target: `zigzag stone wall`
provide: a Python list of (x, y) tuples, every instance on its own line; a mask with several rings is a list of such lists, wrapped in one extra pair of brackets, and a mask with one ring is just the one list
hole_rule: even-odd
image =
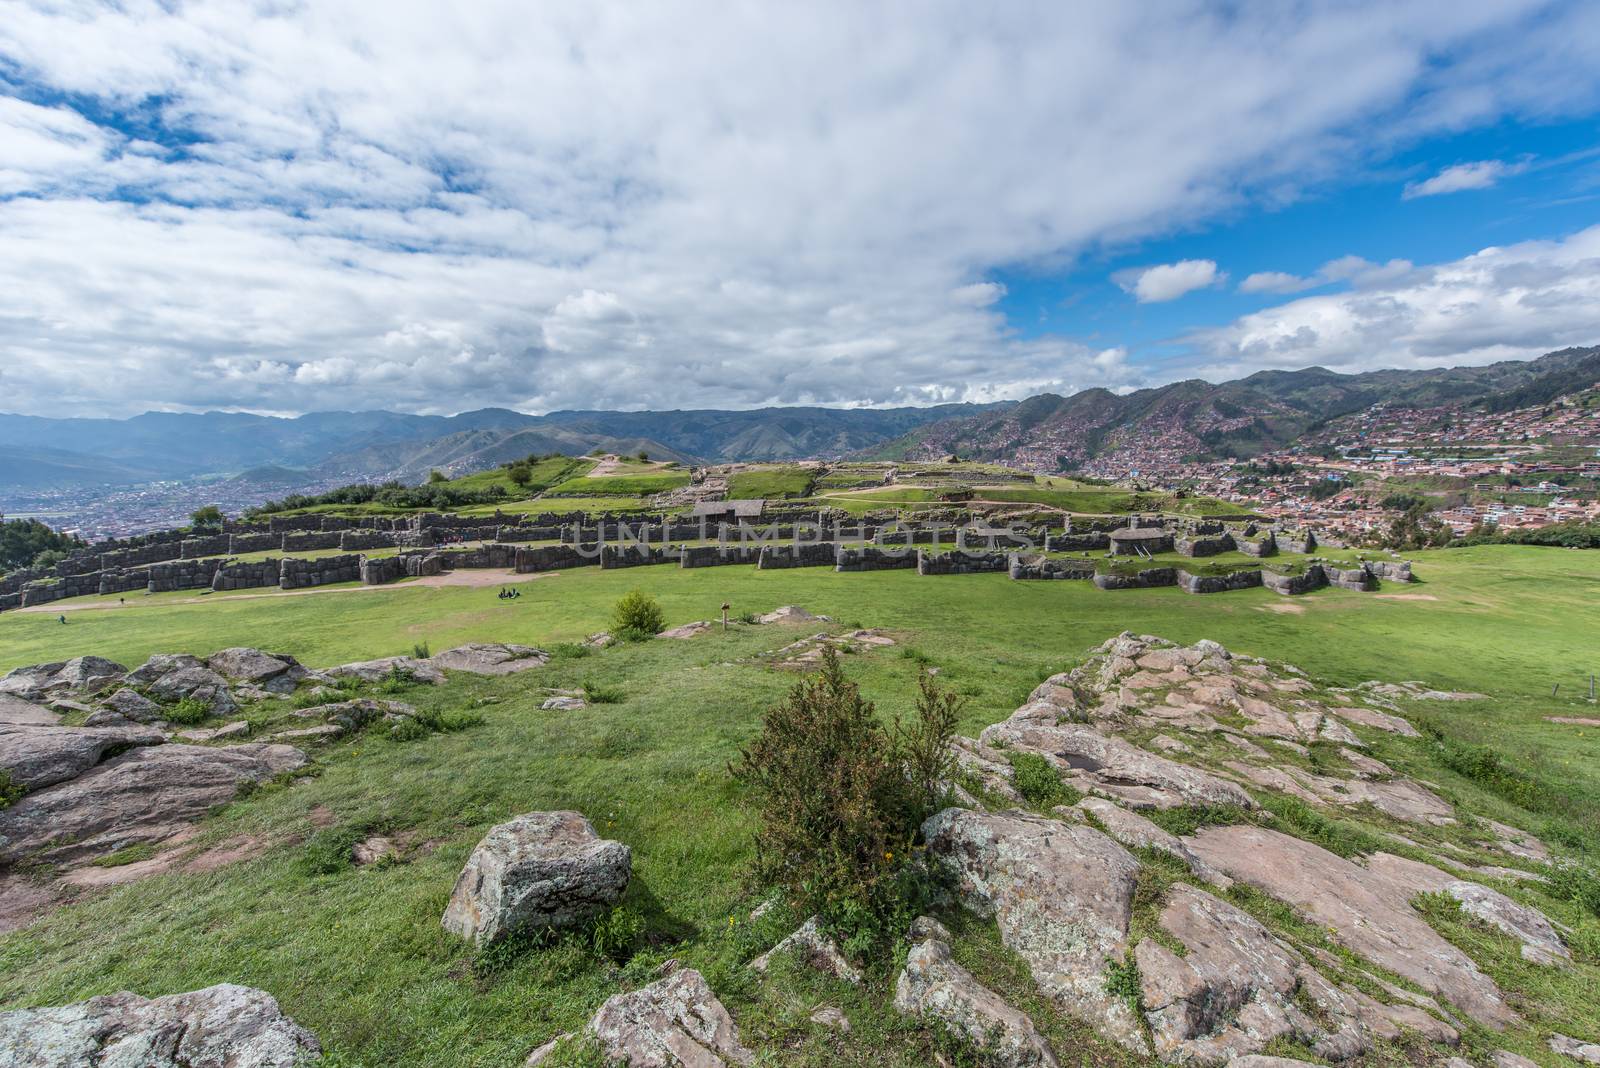
[(723, 566), (742, 564), (759, 566), (759, 561), (763, 547), (755, 544), (684, 546), (680, 549), (680, 566), (684, 568)]
[(1263, 582), (1261, 569), (1253, 569), (1234, 571), (1224, 575), (1193, 574), (1179, 567), (1176, 572), (1177, 585), (1187, 593), (1196, 594), (1217, 593), (1262, 586)]
[(326, 532), (320, 531), (312, 532), (288, 532), (283, 535), (281, 548), (285, 553), (339, 549), (341, 545), (342, 533), (335, 531)]
[(349, 554), (311, 559), (297, 558), (285, 558), (281, 563), (279, 585), (286, 590), (300, 589), (345, 582), (355, 582), (360, 580), (360, 555)]
[(855, 572), (913, 568), (917, 566), (917, 558), (915, 554), (901, 550), (893, 551), (873, 546), (852, 547), (840, 545), (836, 551), (835, 570), (841, 572)]
[(763, 570), (826, 566), (834, 566), (837, 562), (837, 552), (835, 544), (830, 542), (768, 544), (760, 546), (756, 568)]
[(1009, 557), (1008, 570), (1010, 578), (1017, 580), (1091, 580), (1095, 574), (1095, 565), (1090, 561), (1052, 558), (1039, 554), (1012, 553)]
[(988, 573), (1007, 571), (1009, 566), (1008, 554), (1003, 552), (972, 552), (960, 550), (943, 553), (936, 553), (918, 549), (916, 565), (919, 575), (942, 575)]
[(264, 560), (247, 562), (224, 560), (217, 567), (211, 585), (212, 590), (227, 591), (250, 588), (277, 586), (280, 580), (281, 560), (269, 558)]
[(193, 589), (210, 589), (219, 565), (223, 562), (217, 558), (203, 559), (186, 559), (151, 565), (147, 587), (149, 592), (154, 593)]

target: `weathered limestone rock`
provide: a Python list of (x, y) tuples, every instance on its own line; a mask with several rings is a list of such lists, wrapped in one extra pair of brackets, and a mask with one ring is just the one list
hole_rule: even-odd
[(549, 659), (547, 654), (536, 648), (520, 645), (501, 643), (469, 643), (432, 656), (425, 662), (434, 668), (459, 671), (488, 676), (505, 676), (545, 665)]
[(0, 724), (0, 769), (8, 772), (11, 782), (28, 791), (36, 791), (74, 778), (98, 764), (108, 756), (132, 747), (162, 744), (166, 740), (160, 732), (149, 728), (77, 728), (54, 726), (21, 726)]
[(754, 1057), (741, 1043), (735, 1023), (697, 970), (683, 969), (638, 990), (613, 996), (603, 1004), (587, 1026), (609, 1060), (637, 1068), (724, 1068), (728, 1065), (747, 1065)]
[[(1491, 1060), (1496, 1068), (1540, 1068), (1537, 1062), (1507, 1050), (1497, 1050), (1491, 1054)], [(1456, 1068), (1455, 1061), (1460, 1061), (1460, 1058), (1453, 1058), (1448, 1068)], [(1467, 1062), (1461, 1061), (1464, 1068), (1472, 1068)]]
[(397, 672), (409, 676), (414, 682), (437, 685), (445, 681), (445, 674), (427, 661), (407, 656), (396, 656), (346, 664), (328, 669), (325, 674), (335, 677), (355, 677), (367, 682), (379, 682)]
[(170, 744), (137, 748), (103, 762), (71, 780), (30, 794), (0, 812), (0, 866), (36, 855), (53, 863), (108, 853), (134, 844), (159, 842), (179, 832), (213, 808), (234, 799), (241, 785), (259, 782), (304, 765), (305, 754), (289, 746), (265, 744), (211, 747)]
[(1445, 893), (1459, 902), (1463, 912), (1522, 942), (1521, 955), (1532, 963), (1555, 965), (1570, 962), (1570, 954), (1552, 924), (1542, 913), (1482, 884), (1458, 879), (1432, 866), (1386, 853), (1376, 853), (1367, 861), (1368, 869), (1393, 883), (1396, 902), (1407, 901), (1416, 894), (1426, 892)]
[(61, 718), (59, 714), (33, 702), (8, 694), (0, 693), (0, 725), (21, 725), (46, 726), (58, 724)]
[(225, 678), (205, 666), (198, 658), (185, 654), (155, 654), (138, 669), (128, 675), (127, 681), (145, 686), (158, 700), (173, 702), (188, 698), (206, 703), (214, 715), (229, 715), (238, 709)]
[(61, 1007), (0, 1012), (0, 1062), (11, 1068), (295, 1068), (320, 1061), (321, 1049), (315, 1037), (283, 1014), (275, 999), (261, 990), (231, 984), (147, 1000), (127, 991)]
[(1150, 848), (1162, 851), (1180, 860), (1199, 878), (1222, 889), (1229, 887), (1234, 882), (1229, 877), (1214, 869), (1191, 851), (1182, 839), (1164, 830), (1149, 820), (1102, 798), (1087, 797), (1081, 800), (1076, 807), (1081, 812), (1092, 816), (1111, 837), (1128, 848)]
[(495, 941), (520, 928), (538, 930), (570, 927), (598, 914), (621, 898), (631, 875), (631, 850), (621, 843), (600, 838), (587, 819), (575, 811), (528, 813), (491, 829), (474, 850), (457, 881), (442, 921), (446, 931), (482, 944)]
[(750, 967), (764, 974), (770, 967), (773, 957), (793, 953), (810, 966), (854, 985), (861, 983), (862, 975), (844, 956), (835, 941), (821, 930), (820, 917), (812, 916), (799, 928), (752, 961)]
[(1448, 999), (1485, 1026), (1499, 1028), (1518, 1019), (1504, 1002), (1497, 987), (1466, 955), (1442, 938), (1411, 907), (1394, 902), (1394, 882), (1314, 845), (1265, 828), (1238, 825), (1205, 828), (1187, 841), (1191, 849), (1212, 866), (1294, 906), (1352, 950), (1414, 982), (1428, 992)]
[(784, 605), (771, 612), (758, 616), (756, 620), (757, 624), (777, 624), (792, 623), (807, 624), (831, 621), (830, 617), (814, 614), (800, 606), (794, 605)]
[(1549, 1040), (1549, 1047), (1554, 1052), (1590, 1064), (1600, 1065), (1600, 1043), (1583, 1041), (1560, 1034), (1553, 1034)]
[(658, 638), (684, 640), (700, 636), (711, 631), (715, 625), (709, 621), (697, 621), (662, 630), (657, 636)]
[[(1159, 1055), (1167, 1059), (1217, 1064), (1258, 1050), (1276, 1038), (1297, 1038), (1332, 1060), (1344, 1060), (1363, 1052), (1368, 1046), (1352, 1002), (1250, 915), (1196, 888), (1175, 884), (1160, 919), (1161, 928), (1188, 948), (1182, 957), (1153, 938), (1145, 938), (1136, 948), (1145, 1011)], [(1309, 997), (1325, 1020), (1321, 1021), (1301, 1007), (1296, 997)]]
[(932, 816), (922, 828), (931, 858), (954, 876), (961, 902), (976, 912), (996, 919), (1003, 942), (1026, 961), (1039, 988), (1066, 1010), (1092, 1023), (1102, 1034), (1139, 1053), (1148, 1052), (1137, 1016), (1127, 1001), (1106, 991), (1107, 968), (1125, 959), (1132, 898), (1139, 865), (1135, 858), (1110, 838), (1086, 826), (1018, 814), (992, 815), (951, 808)]
[(127, 674), (127, 669), (122, 665), (98, 656), (81, 656), (70, 660), (17, 668), (0, 677), (0, 694), (8, 694), (25, 700), (38, 702), (68, 691), (94, 693), (113, 685)]
[(310, 674), (294, 657), (286, 654), (267, 653), (253, 648), (236, 647), (222, 650), (208, 658), (207, 667), (233, 681), (251, 684), (272, 693), (292, 693), (301, 679)]
[(986, 1061), (1002, 1068), (1055, 1068), (1059, 1064), (1047, 1041), (1038, 1033), (1030, 1018), (1004, 1001), (953, 960), (948, 943), (938, 938), (927, 938), (912, 947), (896, 986), (895, 1007), (902, 1014), (937, 1018), (983, 1051)]
[(1419, 733), (1409, 722), (1400, 716), (1387, 714), (1370, 708), (1341, 706), (1328, 709), (1333, 715), (1358, 724), (1410, 737), (1419, 737)]
[(131, 689), (125, 688), (118, 690), (104, 701), (104, 707), (131, 721), (145, 723), (156, 722), (162, 718), (162, 711), (159, 705)]

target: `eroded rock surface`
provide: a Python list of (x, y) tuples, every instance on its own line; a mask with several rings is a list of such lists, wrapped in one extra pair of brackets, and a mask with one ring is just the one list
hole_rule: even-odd
[(774, 956), (793, 954), (810, 966), (852, 984), (859, 984), (862, 978), (860, 972), (846, 959), (835, 941), (822, 930), (820, 918), (814, 915), (800, 927), (751, 962), (751, 967), (760, 972), (766, 973)]
[(724, 1068), (728, 1065), (747, 1065), (754, 1057), (741, 1043), (735, 1023), (698, 971), (682, 968), (649, 986), (609, 998), (590, 1021), (587, 1029), (599, 1041), (607, 1059), (636, 1068)]
[(442, 920), (445, 929), (460, 937), (482, 943), (494, 942), (519, 929), (543, 930), (571, 927), (598, 914), (621, 898), (631, 875), (631, 852), (625, 844), (600, 838), (586, 818), (573, 811), (531, 812), (495, 827), (477, 845), (459, 877)]
[(315, 1037), (284, 1014), (273, 996), (251, 987), (225, 984), (190, 992), (147, 999), (125, 991), (66, 1006), (0, 1012), (0, 1062), (11, 1068), (297, 1068), (320, 1060), (321, 1050)]
[(138, 746), (160, 745), (166, 740), (161, 732), (146, 727), (80, 728), (53, 726), (24, 726), (0, 724), (0, 769), (8, 773), (12, 783), (28, 791), (37, 791), (74, 778), (100, 763), (108, 756)]
[(548, 654), (534, 647), (503, 643), (470, 643), (434, 655), (425, 662), (437, 669), (459, 671), (488, 676), (504, 676), (543, 666), (549, 661)]
[(444, 673), (427, 661), (408, 656), (395, 656), (351, 663), (328, 669), (324, 674), (334, 677), (355, 677), (367, 682), (380, 682), (397, 674), (406, 677), (417, 683), (437, 685), (445, 681)]
[(253, 648), (238, 647), (221, 650), (207, 659), (207, 667), (231, 680), (257, 687), (269, 693), (292, 693), (301, 680), (310, 674), (294, 657), (287, 654), (269, 653)]

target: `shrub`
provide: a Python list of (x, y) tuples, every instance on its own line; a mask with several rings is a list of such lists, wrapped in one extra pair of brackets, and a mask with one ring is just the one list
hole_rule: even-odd
[(424, 641), (420, 643), (414, 644), (412, 654), (415, 659), (422, 660), (428, 659), (431, 655), (430, 647), (428, 641)]
[(379, 692), (390, 694), (405, 692), (417, 684), (416, 680), (412, 673), (398, 664), (393, 664), (384, 678), (378, 683), (377, 688)]
[(23, 788), (13, 781), (8, 769), (0, 768), (0, 811), (19, 801), (23, 794)]
[(953, 728), (955, 701), (925, 682), (915, 725), (887, 730), (876, 719), (875, 708), (843, 674), (835, 649), (827, 647), (820, 673), (797, 682), (783, 701), (766, 712), (760, 734), (742, 754), (734, 775), (752, 790), (759, 818), (755, 866), (757, 875), (846, 934), (846, 944), (857, 950), (881, 943), (897, 932), (917, 905), (918, 879), (908, 860), (922, 820), (939, 801), (935, 793), (946, 767), (941, 761)]
[(1106, 971), (1105, 990), (1107, 994), (1125, 999), (1137, 1014), (1139, 1010), (1142, 994), (1142, 983), (1138, 967), (1131, 952), (1124, 961), (1109, 964)]
[(625, 698), (622, 691), (619, 687), (602, 685), (586, 680), (582, 685), (582, 690), (586, 701), (591, 704), (612, 704), (619, 703)]
[(162, 714), (165, 719), (176, 724), (187, 725), (199, 724), (212, 715), (210, 704), (193, 697), (185, 697), (163, 710)]
[(406, 717), (401, 719), (390, 727), (389, 736), (393, 740), (401, 742), (407, 742), (419, 740), (428, 736), (431, 732), (425, 725), (415, 718)]
[(1081, 793), (1064, 782), (1056, 768), (1041, 754), (1028, 752), (1012, 752), (1007, 755), (1013, 769), (1012, 784), (1023, 799), (1038, 808), (1051, 808), (1056, 806), (1073, 804), (1081, 798)]
[(640, 590), (632, 590), (617, 602), (613, 612), (613, 633), (622, 640), (638, 640), (660, 633), (665, 627), (664, 613), (656, 600)]

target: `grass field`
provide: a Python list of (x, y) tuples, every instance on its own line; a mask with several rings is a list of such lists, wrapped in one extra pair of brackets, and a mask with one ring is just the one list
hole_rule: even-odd
[[(130, 987), (151, 995), (231, 980), (265, 987), (331, 1048), (363, 1065), (513, 1066), (554, 1033), (577, 1028), (611, 992), (645, 982), (668, 956), (702, 970), (768, 1064), (921, 1066), (934, 1060), (926, 1034), (887, 1008), (894, 975), (886, 960), (859, 991), (804, 973), (759, 982), (743, 964), (784, 932), (785, 916), (756, 925), (745, 917), (758, 898), (746, 881), (752, 826), (726, 769), (793, 677), (768, 667), (765, 655), (805, 631), (739, 626), (686, 642), (655, 641), (570, 657), (506, 680), (463, 678), (402, 696), (422, 707), (479, 710), (483, 725), (406, 744), (368, 735), (324, 749), (308, 782), (260, 790), (206, 822), (200, 841), (259, 840), (261, 856), (207, 873), (164, 875), (98, 895), (0, 939), (0, 1005), (57, 1004)], [(1596, 715), (1582, 688), (1600, 664), (1600, 554), (1513, 545), (1416, 553), (1418, 583), (1368, 595), (1331, 589), (1291, 600), (1257, 590), (1194, 598), (1174, 589), (1106, 593), (1079, 582), (1013, 582), (1000, 575), (922, 577), (906, 572), (839, 574), (827, 569), (579, 569), (523, 583), (519, 601), (497, 602), (492, 589), (394, 587), (301, 597), (162, 599), (73, 613), (66, 627), (48, 615), (0, 614), (0, 669), (90, 652), (135, 665), (153, 651), (207, 652), (242, 643), (292, 653), (315, 666), (483, 639), (549, 646), (605, 628), (612, 603), (630, 588), (645, 588), (662, 601), (669, 624), (714, 617), (725, 600), (736, 615), (796, 602), (848, 625), (884, 627), (900, 644), (846, 658), (846, 669), (885, 715), (909, 712), (916, 678), (928, 666), (965, 698), (963, 733), (1007, 716), (1042, 677), (1078, 662), (1090, 647), (1125, 629), (1188, 642), (1210, 637), (1238, 651), (1287, 660), (1332, 683), (1408, 679), (1491, 694), (1492, 700), (1441, 706), (1434, 716), (1454, 740), (1490, 744), (1501, 757), (1600, 820), (1600, 730), (1544, 722), (1545, 715)], [(635, 878), (625, 903), (645, 924), (644, 944), (627, 962), (610, 960), (570, 938), (491, 967), (445, 936), (437, 923), (457, 871), (484, 830), (516, 812), (575, 807), (634, 850)], [(1045, 1007), (988, 923), (959, 922), (957, 958), (991, 986), (1035, 1013), (1067, 1064), (1124, 1065), (1131, 1059)], [(1591, 994), (1600, 972), (1586, 964), (1558, 975), (1537, 974), (1495, 943), (1485, 951), (1493, 977), (1537, 1009), (1540, 1026), (1593, 1030), (1600, 1022)], [(1441, 763), (1425, 739), (1385, 741), (1380, 754), (1478, 810), (1539, 831), (1545, 814), (1524, 812)], [(343, 842), (376, 829), (410, 844), (400, 863), (361, 869), (314, 863)], [(588, 682), (616, 688), (619, 701), (569, 713), (540, 711), (543, 688)], [(1475, 1058), (1489, 1041), (1551, 1063), (1532, 1028), (1501, 1036), (1469, 1035)], [(820, 1002), (843, 1007), (855, 1028), (848, 1042), (804, 1022)], [(1446, 915), (1436, 922), (1462, 941), (1482, 937)], [(1579, 920), (1557, 903), (1541, 903), (1556, 919)]]
[(760, 470), (735, 472), (728, 480), (728, 498), (733, 499), (779, 499), (805, 497), (811, 492), (815, 476), (813, 471), (797, 467), (787, 466)]
[(653, 471), (646, 473), (633, 473), (591, 477), (579, 477), (566, 480), (547, 490), (547, 495), (580, 497), (625, 496), (643, 496), (689, 485), (690, 477), (688, 471)]

